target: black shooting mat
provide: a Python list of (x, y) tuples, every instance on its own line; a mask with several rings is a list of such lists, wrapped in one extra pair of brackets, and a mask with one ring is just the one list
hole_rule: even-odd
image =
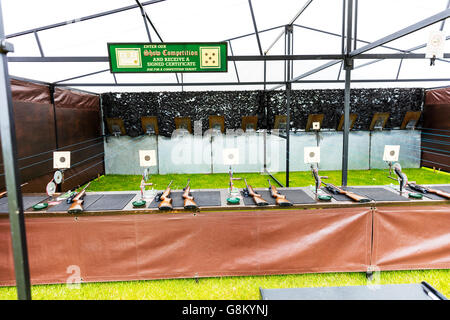
[(409, 201), (410, 199), (402, 196), (396, 191), (395, 190), (391, 191), (383, 188), (374, 188), (354, 187), (348, 187), (347, 190), (363, 196), (365, 196), (373, 200), (378, 201)]
[[(358, 195), (363, 196), (376, 201), (408, 201), (409, 199), (401, 196), (397, 193), (383, 188), (379, 188), (373, 187), (375, 188), (353, 187), (347, 187), (346, 190), (354, 193)], [(329, 191), (325, 188), (320, 188), (324, 191), (338, 201), (354, 201), (345, 195), (339, 194), (335, 194)]]
[[(21, 199), (23, 199), (23, 207), (25, 211), (34, 205), (48, 198), (48, 196), (25, 196)], [(3, 197), (5, 198), (0, 199), (0, 212), (3, 213), (7, 213), (8, 211), (8, 202), (7, 197)]]
[[(70, 208), (71, 204), (67, 204), (66, 200), (62, 200), (62, 202), (58, 204), (47, 209), (47, 212), (64, 212), (68, 210)], [(83, 208), (85, 209), (103, 196), (102, 194), (88, 194), (84, 197)]]
[[(316, 201), (305, 192), (302, 190), (278, 190), (281, 195), (285, 195), (287, 200), (294, 204), (303, 204), (316, 203)], [(269, 190), (258, 190), (257, 193), (261, 195), (263, 199), (267, 201), (269, 205), (276, 205), (276, 199), (272, 197)], [(252, 197), (245, 197), (242, 190), (241, 193), (245, 205), (255, 205)]]
[[(200, 207), (221, 206), (221, 202), (220, 191), (192, 191), (191, 194), (194, 198), (194, 202)], [(184, 192), (180, 191), (176, 191), (170, 193), (170, 198), (172, 198), (172, 204), (173, 208), (184, 208), (184, 200), (182, 196)], [(157, 208), (161, 202), (156, 202), (154, 198), (148, 208)]]
[(136, 195), (136, 193), (132, 193), (130, 194), (105, 194), (99, 199), (90, 205), (84, 207), (84, 211), (92, 211), (115, 210), (122, 210)]
[(395, 284), (393, 285), (377, 285), (376, 289), (365, 286), (328, 287), (304, 288), (269, 289), (260, 289), (262, 300), (433, 300), (426, 292), (426, 288), (421, 284)]
[(432, 189), (437, 189), (445, 192), (450, 193), (450, 185), (445, 185), (447, 186), (431, 186)]

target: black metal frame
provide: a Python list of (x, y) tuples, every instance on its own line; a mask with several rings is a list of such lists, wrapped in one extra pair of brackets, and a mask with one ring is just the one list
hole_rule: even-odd
[[(114, 75), (114, 83), (61, 83), (108, 71), (106, 69), (53, 82), (49, 85), (63, 87), (120, 86), (187, 86), (236, 85), (263, 85), (265, 91), (267, 84), (279, 85), (271, 90), (285, 86), (287, 97), (286, 171), (286, 185), (289, 186), (289, 142), (290, 92), (293, 83), (345, 83), (344, 120), (343, 155), (342, 164), (342, 185), (346, 187), (347, 181), (349, 120), (350, 89), (351, 82), (364, 82), (368, 83), (385, 82), (401, 82), (450, 81), (448, 78), (434, 79), (398, 79), (402, 61), (406, 59), (424, 59), (426, 55), (410, 53), (426, 46), (425, 44), (406, 50), (394, 48), (384, 45), (389, 42), (441, 21), (441, 31), (445, 20), (450, 16), (450, 1), (445, 10), (387, 36), (372, 42), (357, 39), (357, 0), (343, 0), (342, 35), (326, 31), (295, 24), (296, 20), (314, 0), (307, 0), (302, 8), (287, 25), (270, 28), (258, 31), (251, 1), (248, 0), (255, 32), (224, 40), (230, 44), (231, 55), (227, 59), (234, 62), (237, 82), (195, 83), (181, 83), (176, 75), (177, 83), (118, 83)], [(166, 0), (153, 0), (142, 2), (136, 0), (136, 4), (75, 19), (28, 30), (8, 35), (4, 34), (2, 19), (2, 13), (0, 5), (0, 69), (0, 118), (2, 147), (8, 195), (8, 199), (17, 287), (19, 299), (31, 299), (27, 250), (22, 199), (17, 162), (17, 150), (12, 112), (12, 101), (7, 62), (108, 62), (108, 57), (46, 57), (39, 39), (38, 32), (138, 8), (141, 12), (149, 41), (152, 42), (149, 24), (161, 42), (163, 41), (143, 6), (165, 1)], [(293, 26), (342, 37), (342, 52), (338, 54), (293, 55)], [(357, 67), (359, 67), (386, 59), (401, 59), (396, 79), (351, 80), (351, 71), (354, 67), (354, 59), (378, 59)], [(34, 33), (41, 57), (5, 57), (12, 50), (12, 46), (4, 40), (25, 35)], [(239, 78), (236, 61), (264, 61), (264, 81), (242, 82)], [(231, 41), (252, 35), (256, 35), (260, 56), (234, 56), (231, 47)], [(301, 80), (304, 78), (341, 62), (345, 72), (345, 80), (320, 80)], [(266, 61), (285, 60), (285, 81), (266, 81)], [(333, 60), (293, 78), (293, 64), (294, 60)], [(263, 55), (259, 34), (281, 27), (285, 28)], [(285, 55), (267, 55), (268, 52), (283, 35), (285, 36)], [(364, 54), (368, 51), (378, 47), (388, 48), (401, 52), (393, 54)], [(450, 58), (450, 53), (446, 53), (441, 61), (450, 62), (444, 59)], [(358, 42), (366, 42), (364, 46), (357, 48)]]

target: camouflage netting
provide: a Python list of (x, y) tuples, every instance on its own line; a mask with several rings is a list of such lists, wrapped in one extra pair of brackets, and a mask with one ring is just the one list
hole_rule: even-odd
[[(131, 136), (136, 136), (143, 133), (141, 127), (140, 120), (142, 116), (157, 116), (160, 134), (169, 137), (175, 128), (174, 117), (190, 117), (192, 121), (201, 120), (203, 130), (209, 129), (208, 115), (223, 115), (225, 119), (225, 128), (230, 129), (236, 129), (241, 127), (241, 117), (248, 115), (258, 115), (258, 128), (273, 128), (275, 114), (286, 114), (286, 99), (284, 91), (269, 91), (265, 93), (261, 91), (206, 91), (202, 92), (156, 92), (134, 93), (102, 93), (102, 100), (105, 117), (118, 117), (123, 119), (127, 132)], [(423, 109), (424, 95), (424, 88), (390, 88), (388, 89), (351, 89), (351, 113), (357, 113), (358, 117), (354, 126), (354, 130), (368, 130), (374, 113), (379, 112), (389, 112), (390, 116), (385, 128), (399, 128), (407, 111), (419, 111)], [(305, 129), (309, 114), (324, 113), (322, 128), (335, 129), (343, 112), (344, 90), (334, 89), (324, 90), (292, 90), (291, 95), (291, 128), (296, 129)]]

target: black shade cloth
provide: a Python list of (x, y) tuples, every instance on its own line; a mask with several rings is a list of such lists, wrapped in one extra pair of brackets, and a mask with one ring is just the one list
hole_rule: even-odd
[(104, 195), (99, 199), (93, 203), (88, 206), (85, 206), (84, 209), (86, 211), (92, 211), (115, 210), (121, 210), (137, 195), (134, 193), (130, 194), (112, 194)]
[[(303, 204), (316, 203), (316, 201), (305, 192), (302, 190), (278, 190), (281, 195), (285, 195), (290, 202), (294, 204)], [(256, 190), (254, 191), (261, 195), (263, 199), (267, 201), (271, 205), (276, 205), (276, 199), (272, 197), (269, 190)], [(241, 195), (243, 196), (244, 204), (247, 205), (255, 205), (252, 197), (245, 197), (241, 190)]]
[[(84, 197), (83, 208), (85, 209), (95, 202), (103, 196), (102, 194), (88, 194)], [(70, 208), (71, 204), (67, 204), (67, 203), (64, 199), (61, 203), (51, 207), (47, 209), (47, 212), (64, 212), (68, 210)]]
[[(34, 205), (48, 198), (48, 196), (27, 196), (23, 197), (23, 207), (25, 211)], [(5, 198), (0, 199), (0, 212), (3, 213), (7, 213), (8, 211), (8, 202), (7, 197), (3, 197)]]
[(348, 187), (347, 190), (355, 193), (361, 195), (365, 196), (373, 200), (378, 201), (409, 201), (409, 198), (406, 198), (400, 195), (396, 192), (392, 191), (382, 188), (368, 188), (352, 187)]
[(434, 300), (426, 293), (430, 291), (432, 296), (441, 300), (446, 298), (432, 287), (432, 291), (422, 284), (396, 284), (394, 285), (378, 285), (373, 287), (365, 286), (328, 287), (308, 288), (265, 289), (260, 289), (262, 300)]
[[(192, 191), (191, 193), (194, 198), (194, 200), (199, 207), (221, 206), (220, 191)], [(173, 208), (183, 208), (184, 206), (183, 192), (179, 191), (171, 192), (170, 197), (172, 200), (172, 204)], [(157, 202), (153, 199), (148, 208), (157, 208), (160, 202)]]

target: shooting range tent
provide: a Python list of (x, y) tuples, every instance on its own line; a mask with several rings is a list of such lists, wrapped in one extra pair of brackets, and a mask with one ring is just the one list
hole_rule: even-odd
[[(429, 66), (429, 59), (425, 59), (426, 46), (430, 31), (439, 30), (449, 33), (450, 26), (444, 22), (450, 15), (450, 0), (428, 2), (416, 0), (392, 1), (325, 0), (285, 1), (276, 2), (243, 0), (225, 1), (179, 1), (169, 0), (131, 1), (127, 7), (123, 7), (123, 1), (91, 2), (86, 6), (83, 1), (35, 2), (27, 3), (27, 11), (35, 14), (23, 19), (23, 2), (10, 1), (2, 3), (0, 38), (7, 41), (2, 43), (2, 76), (0, 80), (1, 103), (0, 114), (3, 156), (6, 175), (16, 274), (19, 298), (30, 298), (28, 266), (22, 202), (16, 156), (16, 149), (10, 85), (10, 75), (20, 79), (35, 79), (56, 87), (68, 87), (100, 93), (110, 91), (219, 90), (253, 89), (286, 90), (287, 118), (287, 131), (290, 123), (290, 93), (292, 89), (321, 88), (345, 88), (343, 149), (342, 168), (343, 173), (342, 184), (347, 185), (350, 87), (409, 86), (436, 87), (448, 84), (450, 71), (450, 52), (435, 60), (435, 66)], [(156, 74), (110, 74), (106, 42), (207, 42), (228, 42), (228, 73)], [(286, 138), (286, 180), (289, 181), (289, 134)], [(14, 53), (8, 44), (14, 44)], [(79, 12), (78, 19), (72, 16)]]

